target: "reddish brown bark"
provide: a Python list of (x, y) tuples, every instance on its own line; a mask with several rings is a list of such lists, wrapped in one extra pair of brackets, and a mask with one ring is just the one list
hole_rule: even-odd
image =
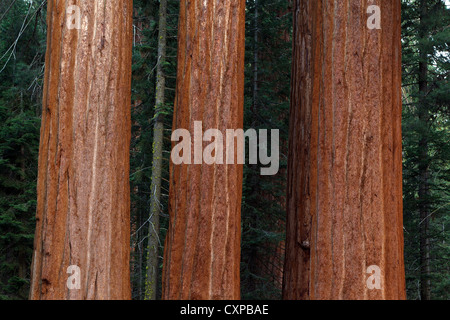
[[(169, 205), (170, 223), (165, 245), (163, 276), (163, 299), (238, 299), (240, 295), (239, 275), (240, 257), (240, 215), (243, 169), (242, 165), (208, 164), (175, 165), (171, 162), (170, 175), (170, 194)], [(187, 128), (193, 138), (194, 130), (194, 121), (203, 121), (203, 131), (210, 129), (218, 129), (225, 135), (225, 129), (243, 128), (244, 51), (245, 47), (244, 38), (245, 0), (218, 1), (184, 0), (180, 2), (177, 86), (173, 129)], [(211, 143), (204, 142), (203, 148)]]
[[(351, 0), (334, 1), (328, 0), (297, 0), (294, 4), (294, 46), (291, 107), (291, 127), (289, 159), (287, 241), (283, 295), (285, 299), (405, 299), (405, 286), (403, 256), (402, 201), (401, 86), (400, 0), (355, 1)], [(367, 28), (368, 5), (378, 5), (381, 10), (381, 30)], [(367, 285), (367, 267), (377, 265), (381, 271), (381, 289), (369, 289)]]
[[(39, 162), (37, 220), (33, 260), (30, 299), (127, 299), (131, 297), (129, 270), (129, 218), (130, 210), (129, 177), (130, 103), (131, 84), (132, 0), (65, 1), (49, 0), (48, 5), (48, 30), (45, 81)], [(80, 29), (68, 29), (66, 9), (71, 4), (79, 5), (82, 24)], [(66, 283), (71, 274), (67, 274), (67, 268), (73, 264), (80, 268), (81, 289), (68, 289)]]

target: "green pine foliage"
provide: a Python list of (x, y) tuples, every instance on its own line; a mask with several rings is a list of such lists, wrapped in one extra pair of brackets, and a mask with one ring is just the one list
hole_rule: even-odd
[(241, 295), (243, 299), (281, 299), (282, 270), (284, 261), (283, 251), (284, 247), (285, 205), (288, 133), (289, 119), (290, 74), (292, 45), (291, 41), (292, 17), (288, 1), (280, 0), (248, 0), (247, 4), (246, 21), (246, 49), (244, 129), (268, 129), (269, 135), (271, 129), (278, 129), (280, 136), (280, 169), (276, 176), (260, 176), (260, 165), (250, 165), (247, 160), (244, 169), (244, 177), (242, 207)]
[[(429, 225), (426, 235), (430, 244), (430, 274), (422, 274), (422, 279), (431, 279), (431, 299), (450, 299), (450, 267), (448, 262), (450, 253), (450, 126), (450, 87), (449, 83), (450, 55), (449, 50), (450, 28), (450, 11), (441, 0), (426, 0), (427, 15), (421, 19), (420, 0), (403, 0), (403, 107), (404, 177), (404, 215), (405, 237), (405, 259), (407, 282), (407, 294), (409, 299), (420, 299), (421, 273), (420, 244), (420, 229), (426, 221), (419, 214), (419, 208), (424, 205), (429, 213), (427, 219)], [(421, 92), (419, 87), (420, 61), (428, 65), (426, 92)], [(428, 173), (428, 193), (424, 196), (419, 196), (419, 189), (423, 182), (422, 174), (425, 169)], [(427, 151), (423, 150), (423, 145), (427, 145)]]
[[(147, 1), (135, 1), (133, 63), (132, 92), (132, 133), (130, 166), (132, 235), (131, 239), (132, 253), (131, 261), (132, 299), (143, 300), (145, 292), (145, 278), (147, 262), (147, 247), (149, 230), (150, 202), (150, 194), (153, 142), (153, 128), (156, 117), (155, 107), (156, 81), (156, 71), (158, 44), (159, 1), (155, 0)], [(162, 274), (162, 265), (163, 247), (165, 236), (168, 226), (168, 210), (167, 205), (169, 189), (169, 164), (171, 145), (170, 139), (171, 135), (174, 97), (176, 84), (177, 32), (178, 12), (179, 0), (168, 0), (167, 35), (167, 55), (164, 70), (166, 77), (166, 104), (157, 111), (164, 115), (165, 139), (163, 158), (162, 191), (160, 221), (160, 262), (159, 278)], [(159, 284), (157, 297), (161, 297), (161, 280)]]
[[(41, 19), (45, 14), (38, 3), (29, 3), (22, 1), (17, 1), (10, 7), (11, 1), (0, 3), (0, 150), (0, 299), (26, 299), (28, 295), (31, 259), (35, 225), (37, 167), (40, 124), (40, 105), (45, 46), (45, 27)], [(3, 15), (6, 6), (10, 8), (7, 15)]]

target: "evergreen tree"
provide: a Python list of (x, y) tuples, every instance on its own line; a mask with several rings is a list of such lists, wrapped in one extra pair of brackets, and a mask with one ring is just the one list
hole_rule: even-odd
[(1, 1), (0, 6), (0, 167), (0, 299), (24, 299), (28, 297), (31, 257), (35, 225), (37, 161), (39, 138), (41, 94), (42, 88), (42, 70), (45, 47), (45, 27), (41, 21), (46, 12), (40, 3), (20, 1)]
[(450, 191), (449, 187), (450, 177), (450, 118), (450, 88), (448, 80), (448, 72), (450, 65), (449, 47), (450, 31), (448, 27), (450, 20), (450, 11), (442, 0), (403, 0), (403, 71), (404, 115), (403, 127), (404, 137), (404, 205), (405, 227), (405, 250), (408, 297), (412, 299), (448, 299), (450, 290), (448, 257), (450, 253), (449, 235)]
[(133, 61), (133, 94), (132, 121), (131, 170), (130, 180), (131, 184), (132, 214), (132, 256), (131, 260), (133, 299), (144, 299), (146, 282), (149, 248), (148, 242), (150, 233), (153, 229), (150, 224), (151, 210), (151, 185), (152, 177), (153, 141), (154, 130), (157, 118), (164, 126), (164, 143), (162, 152), (161, 177), (161, 194), (159, 205), (160, 224), (158, 242), (158, 265), (155, 296), (158, 300), (161, 296), (161, 286), (162, 260), (164, 240), (168, 224), (168, 218), (169, 162), (171, 146), (170, 136), (172, 129), (172, 123), (173, 105), (176, 82), (177, 44), (177, 31), (179, 0), (167, 0), (167, 26), (166, 61), (158, 66), (162, 68), (166, 79), (165, 102), (156, 106), (156, 93), (157, 83), (159, 18), (159, 0), (152, 1), (134, 1), (135, 11), (134, 23), (135, 35)]
[(160, 230), (160, 213), (163, 208), (161, 202), (163, 166), (164, 136), (164, 128), (163, 115), (165, 106), (166, 84), (166, 75), (164, 72), (164, 66), (166, 61), (167, 45), (167, 21), (168, 5), (167, 0), (160, 0), (159, 14), (158, 51), (156, 71), (156, 87), (155, 110), (153, 134), (152, 177), (151, 176), (150, 197), (149, 238), (147, 264), (146, 293), (146, 299), (156, 300), (159, 263), (159, 248), (161, 242), (159, 236)]
[(288, 129), (289, 125), (289, 112), (290, 76), (292, 45), (291, 39), (292, 21), (292, 13), (289, 0), (247, 0), (246, 25), (245, 113), (244, 120), (245, 129), (278, 129), (280, 133), (280, 170), (275, 176), (260, 176), (260, 165), (250, 165), (247, 160), (244, 169), (243, 200), (242, 207), (242, 247), (241, 270), (242, 299), (281, 299), (281, 286), (283, 269), (286, 178)]

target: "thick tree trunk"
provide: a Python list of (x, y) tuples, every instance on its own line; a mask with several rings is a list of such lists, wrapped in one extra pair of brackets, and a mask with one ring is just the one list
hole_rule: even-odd
[[(48, 0), (48, 28), (47, 49), (39, 162), (37, 222), (33, 260), (30, 299), (127, 299), (131, 297), (129, 268), (130, 238), (129, 146), (131, 127), (130, 114), (132, 23), (132, 0), (113, 0), (77, 1), (80, 11), (81, 22), (80, 29), (69, 29), (67, 19), (74, 11), (65, 12), (72, 1)], [(79, 274), (73, 269), (68, 269), (69, 265), (79, 267)]]
[[(239, 165), (204, 164), (175, 165), (171, 161), (170, 176), (170, 194), (169, 205), (170, 223), (165, 245), (163, 276), (163, 299), (238, 299), (240, 295), (239, 275), (240, 259), (240, 218), (243, 166)], [(173, 128), (178, 129), (183, 128), (189, 130), (193, 140), (194, 134), (194, 121), (203, 121), (203, 131), (210, 129), (218, 129), (225, 135), (225, 129), (243, 128), (243, 119), (245, 27), (245, 0), (217, 1), (181, 0), (180, 7), (177, 86)], [(212, 142), (203, 142), (204, 147)]]
[[(292, 81), (288, 193), (287, 241), (283, 295), (285, 299), (405, 299), (405, 286), (403, 256), (402, 188), (401, 84), (400, 0), (357, 1), (349, 0), (336, 1), (326, 0), (295, 0), (294, 5), (294, 44)], [(368, 5), (378, 5), (381, 10), (381, 29), (368, 29)], [(367, 271), (370, 266), (377, 266), (381, 272), (380, 289), (372, 287), (376, 282)]]
[(156, 300), (159, 261), (158, 256), (160, 244), (159, 235), (159, 217), (161, 209), (160, 199), (161, 195), (162, 168), (164, 140), (164, 126), (162, 113), (165, 101), (165, 84), (166, 80), (164, 72), (164, 64), (166, 60), (167, 20), (167, 0), (161, 0), (160, 4), (159, 15), (158, 53), (156, 91), (155, 122), (153, 133), (153, 153), (151, 191), (151, 199), (149, 223), (149, 235), (145, 299), (148, 300)]

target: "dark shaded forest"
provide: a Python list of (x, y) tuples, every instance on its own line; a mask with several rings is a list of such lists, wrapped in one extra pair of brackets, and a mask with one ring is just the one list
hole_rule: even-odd
[[(440, 0), (402, 0), (402, 63), (403, 205), (404, 256), (407, 300), (450, 300), (450, 88), (449, 79), (450, 3)], [(244, 129), (280, 129), (280, 164), (278, 175), (260, 176), (261, 164), (245, 164), (243, 170), (241, 218), (240, 295), (245, 300), (281, 300), (285, 254), (286, 201), (291, 84), (293, 21), (292, 2), (283, 0), (247, 0), (245, 12)], [(179, 0), (134, 0), (132, 31), (133, 35), (131, 102), (130, 189), (131, 251), (130, 264), (132, 300), (160, 299), (162, 294), (164, 242), (169, 227), (170, 153), (175, 100), (177, 89), (177, 59), (179, 23)], [(47, 1), (1, 0), (0, 8), (0, 300), (28, 300), (31, 280), (31, 268), (36, 222), (38, 163), (47, 32)]]

